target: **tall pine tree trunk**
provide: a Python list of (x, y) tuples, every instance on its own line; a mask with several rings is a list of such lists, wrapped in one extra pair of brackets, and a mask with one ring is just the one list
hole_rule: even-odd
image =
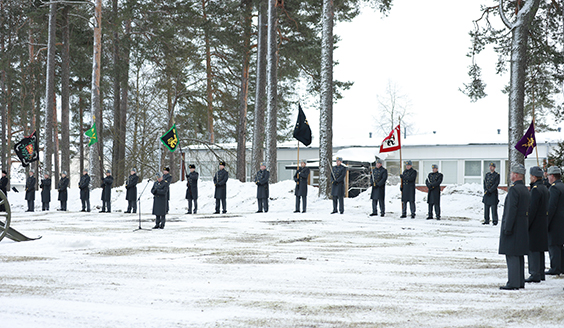
[(214, 129), (213, 106), (212, 66), (211, 61), (211, 50), (209, 24), (207, 24), (207, 14), (206, 7), (209, 0), (202, 0), (202, 7), (204, 26), (204, 40), (205, 46), (206, 68), (206, 85), (207, 107), (207, 120), (208, 138), (209, 142), (213, 143), (215, 142)]
[(53, 94), (53, 129), (54, 151), (54, 182), (56, 186), (59, 182), (60, 166), (60, 154), (58, 124), (58, 120), (56, 100), (56, 94)]
[(239, 122), (237, 128), (237, 171), (236, 176), (241, 182), (245, 182), (246, 178), (246, 141), (248, 96), (249, 76), (250, 59), (251, 51), (252, 15), (252, 0), (241, 0), (242, 16), (241, 22), (243, 27), (243, 64), (241, 78), (241, 91), (239, 109)]
[(267, 37), (268, 41), (267, 60), (267, 91), (266, 146), (266, 165), (270, 172), (270, 183), (277, 183), (277, 95), (277, 64), (278, 60), (277, 27), (277, 0), (268, 0), (268, 32)]
[(96, 123), (98, 135), (98, 142), (91, 147), (90, 152), (90, 173), (93, 186), (99, 186), (99, 180), (103, 177), (102, 146), (102, 128), (103, 130), (102, 120), (100, 90), (101, 58), (102, 45), (101, 40), (101, 18), (102, 0), (94, 0), (94, 18), (93, 59), (92, 71), (91, 102), (92, 122)]
[(266, 82), (266, 69), (267, 47), (267, 22), (268, 24), (267, 0), (262, 0), (259, 4), (259, 8), (257, 46), (257, 58), (256, 89), (254, 116), (252, 155), (252, 169), (257, 171), (260, 167), (260, 164), (264, 159), (265, 104)]
[(57, 4), (52, 2), (49, 4), (49, 17), (48, 38), (47, 61), (46, 77), (45, 116), (45, 127), (44, 168), (44, 172), (51, 175), (52, 173), (52, 159), (54, 150), (53, 123), (54, 104), (53, 97), (55, 90), (55, 74), (56, 28), (56, 22)]
[(126, 132), (127, 122), (128, 102), (129, 84), (130, 54), (130, 43), (131, 23), (131, 19), (127, 19), (125, 27), (125, 33), (122, 44), (122, 52), (123, 58), (121, 58), (122, 67), (121, 96), (120, 112), (121, 118), (120, 117), (121, 127), (119, 133), (120, 146), (119, 151), (120, 164), (125, 176), (128, 176), (128, 171), (126, 167)]
[(319, 175), (319, 196), (326, 198), (330, 196), (330, 180), (332, 156), (332, 131), (333, 109), (333, 26), (334, 12), (332, 0), (323, 0), (322, 19), (322, 37), (321, 60), (321, 81), (320, 122)]
[(65, 6), (62, 11), (62, 37), (63, 41), (61, 57), (61, 167), (62, 171), (66, 171), (69, 179), (70, 179), (70, 139), (69, 122), (70, 108), (69, 104), (70, 92), (70, 88), (69, 84), (70, 80), (70, 45), (69, 22), (69, 6)]
[(119, 35), (118, 31), (119, 27), (118, 12), (118, 0), (112, 0), (112, 10), (113, 36), (112, 40), (113, 46), (112, 56), (113, 62), (113, 125), (112, 164), (112, 171), (114, 179), (114, 186), (121, 186), (124, 181), (124, 173), (121, 168), (120, 147), (122, 140), (120, 140), (121, 122), (121, 114), (120, 110), (121, 100), (121, 92), (120, 85), (121, 81), (120, 74)]

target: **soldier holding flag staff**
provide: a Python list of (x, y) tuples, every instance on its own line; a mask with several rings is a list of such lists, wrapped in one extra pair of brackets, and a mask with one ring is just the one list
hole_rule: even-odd
[(35, 171), (31, 170), (29, 172), (29, 176), (26, 180), (25, 191), (26, 191), (25, 196), (25, 200), (27, 201), (28, 205), (28, 210), (25, 212), (34, 212), (35, 191), (36, 185), (36, 179), (34, 176), (34, 172)]
[(300, 168), (299, 168), (294, 176), (294, 180), (296, 183), (295, 194), (296, 198), (296, 202), (295, 209), (294, 213), (300, 213), (300, 197), (302, 200), (302, 206), (303, 212), (301, 213), (306, 213), (307, 202), (307, 198), (308, 178), (310, 174), (310, 169), (306, 167), (306, 160), (302, 159), (300, 164)]
[[(186, 175), (187, 181), (186, 199), (188, 200), (188, 210), (186, 214), (197, 214), (198, 184), (199, 173), (195, 171), (196, 168), (194, 164), (189, 164), (189, 173)], [(193, 207), (192, 205), (193, 202)]]
[(415, 183), (417, 176), (417, 172), (412, 166), (412, 160), (405, 161), (406, 168), (400, 176), (402, 180), (403, 185), (402, 194), (402, 213), (401, 218), (407, 218), (407, 204), (409, 201), (410, 205), (411, 219), (415, 218), (416, 214), (415, 195)]
[(257, 213), (268, 212), (269, 183), (270, 173), (266, 168), (265, 163), (260, 163), (260, 170), (256, 173), (255, 178), (255, 182), (257, 186), (257, 191), (258, 209)]
[(371, 171), (370, 180), (370, 184), (372, 187), (371, 193), (372, 205), (372, 212), (369, 216), (378, 216), (378, 202), (380, 207), (380, 216), (384, 218), (385, 212), (385, 188), (388, 175), (387, 169), (382, 166), (382, 160), (377, 158), (376, 163), (376, 167)]
[(426, 180), (426, 185), (428, 189), (428, 195), (427, 199), (428, 207), (428, 215), (427, 220), (433, 219), (433, 207), (434, 207), (437, 220), (440, 220), (441, 213), (440, 204), (440, 198), (441, 194), (440, 185), (443, 180), (443, 174), (438, 172), (438, 165), (433, 163), (432, 168), (432, 172), (428, 176)]
[(331, 194), (333, 198), (333, 211), (331, 214), (337, 213), (337, 204), (338, 202), (340, 215), (344, 213), (344, 203), (345, 185), (345, 181), (347, 169), (342, 165), (342, 158), (337, 156), (336, 161), (336, 165), (332, 169), (331, 181), (332, 183), (332, 189)]
[(228, 180), (229, 174), (225, 169), (226, 163), (223, 161), (219, 161), (219, 169), (214, 176), (213, 181), (215, 186), (215, 190), (214, 197), (216, 201), (215, 211), (214, 214), (220, 214), (220, 202), (223, 210), (222, 213), (227, 213), (226, 208), (226, 184)]
[[(170, 185), (172, 182), (172, 176), (170, 173), (170, 169), (169, 167), (165, 167), (163, 168), (163, 172), (162, 177), (164, 182), (168, 184), (169, 188), (170, 188)], [(169, 210), (170, 194), (170, 189), (169, 190), (167, 196), (166, 212), (168, 215)]]

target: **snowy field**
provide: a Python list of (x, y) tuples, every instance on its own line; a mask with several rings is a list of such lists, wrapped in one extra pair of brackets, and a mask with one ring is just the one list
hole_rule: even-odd
[[(137, 215), (121, 213), (126, 209), (124, 188), (113, 190), (113, 213), (79, 213), (78, 189), (70, 190), (69, 213), (55, 212), (59, 202), (51, 202), (51, 212), (24, 213), (24, 194), (8, 194), (14, 209), (12, 227), (31, 237), (44, 236), (38, 241), (15, 243), (6, 238), (0, 244), (0, 327), (564, 327), (564, 277), (548, 277), (546, 282), (530, 285), (519, 291), (500, 291), (498, 287), (505, 284), (507, 276), (504, 256), (497, 254), (499, 227), (482, 226), (481, 185), (463, 185), (444, 189), (442, 201), (443, 221), (426, 221), (426, 194), (417, 192), (417, 219), (401, 219), (398, 186), (388, 186), (386, 218), (370, 217), (371, 208), (368, 192), (355, 199), (345, 199), (345, 215), (329, 215), (332, 209), (331, 201), (318, 199), (314, 188), (310, 189), (308, 213), (294, 214), (293, 182), (287, 181), (271, 186), (270, 213), (256, 215), (256, 186), (231, 180), (228, 184), (228, 215), (211, 215), (214, 209), (211, 182), (201, 182), (199, 215), (186, 215), (184, 182), (171, 187), (171, 210), (164, 230), (132, 231), (138, 226)], [(153, 227), (151, 195), (147, 192), (142, 201), (143, 228)], [(91, 193), (92, 205), (101, 206), (99, 189)], [(39, 192), (35, 210), (40, 210)]]

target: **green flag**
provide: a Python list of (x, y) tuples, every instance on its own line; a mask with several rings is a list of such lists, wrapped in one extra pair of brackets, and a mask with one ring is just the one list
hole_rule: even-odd
[(90, 140), (88, 146), (90, 146), (97, 142), (98, 140), (96, 126), (95, 122), (94, 122), (92, 127), (85, 132), (84, 134), (89, 137), (90, 137)]
[(163, 144), (172, 152), (176, 150), (178, 143), (178, 139), (177, 134), (176, 127), (174, 124), (171, 129), (160, 138)]

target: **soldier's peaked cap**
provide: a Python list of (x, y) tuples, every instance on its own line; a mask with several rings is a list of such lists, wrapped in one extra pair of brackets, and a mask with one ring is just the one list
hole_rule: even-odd
[(376, 163), (384, 164), (383, 163), (383, 162), (379, 157), (376, 161)]
[(7, 171), (6, 170), (2, 170), (2, 173), (7, 175)]
[(511, 172), (524, 175), (526, 172), (526, 171), (525, 167), (521, 164), (513, 164), (515, 165), (511, 166)]
[(534, 166), (530, 168), (530, 175), (533, 176), (537, 177), (541, 177), (543, 176), (543, 172), (541, 168), (537, 166)]
[(307, 165), (307, 160), (305, 159), (301, 159), (300, 163), (301, 162), (302, 163), (306, 163)]
[(85, 169), (82, 171), (88, 173), (88, 169)]
[(163, 170), (169, 172), (170, 172), (170, 168), (168, 167), (164, 167)]
[(405, 165), (412, 165), (412, 161), (410, 160), (406, 161), (405, 160)]
[(189, 167), (189, 169), (195, 169), (196, 168), (194, 164), (190, 164)]
[(220, 160), (219, 165), (223, 166), (227, 166), (226, 165), (225, 161), (221, 161)]
[(343, 159), (342, 157), (341, 157), (336, 157), (336, 161), (341, 161), (342, 163)]
[(266, 166), (266, 163), (265, 162), (261, 162), (260, 165), (261, 166)]
[(161, 178), (162, 176), (163, 175), (159, 172), (158, 172), (154, 175), (158, 178)]
[(131, 171), (136, 172), (136, 168), (132, 168)]
[(109, 170), (106, 170), (106, 174), (107, 173), (111, 174), (111, 170), (107, 169)]
[(560, 174), (561, 174), (561, 169), (559, 167), (555, 166), (552, 166), (548, 168), (547, 172), (549, 175)]
[(495, 169), (496, 165), (494, 162), (491, 162), (490, 161), (489, 166), (493, 166)]
[(438, 165), (437, 164), (433, 164), (431, 165), (432, 169), (438, 169)]
[(67, 175), (67, 172), (66, 171), (62, 171), (61, 174)]

